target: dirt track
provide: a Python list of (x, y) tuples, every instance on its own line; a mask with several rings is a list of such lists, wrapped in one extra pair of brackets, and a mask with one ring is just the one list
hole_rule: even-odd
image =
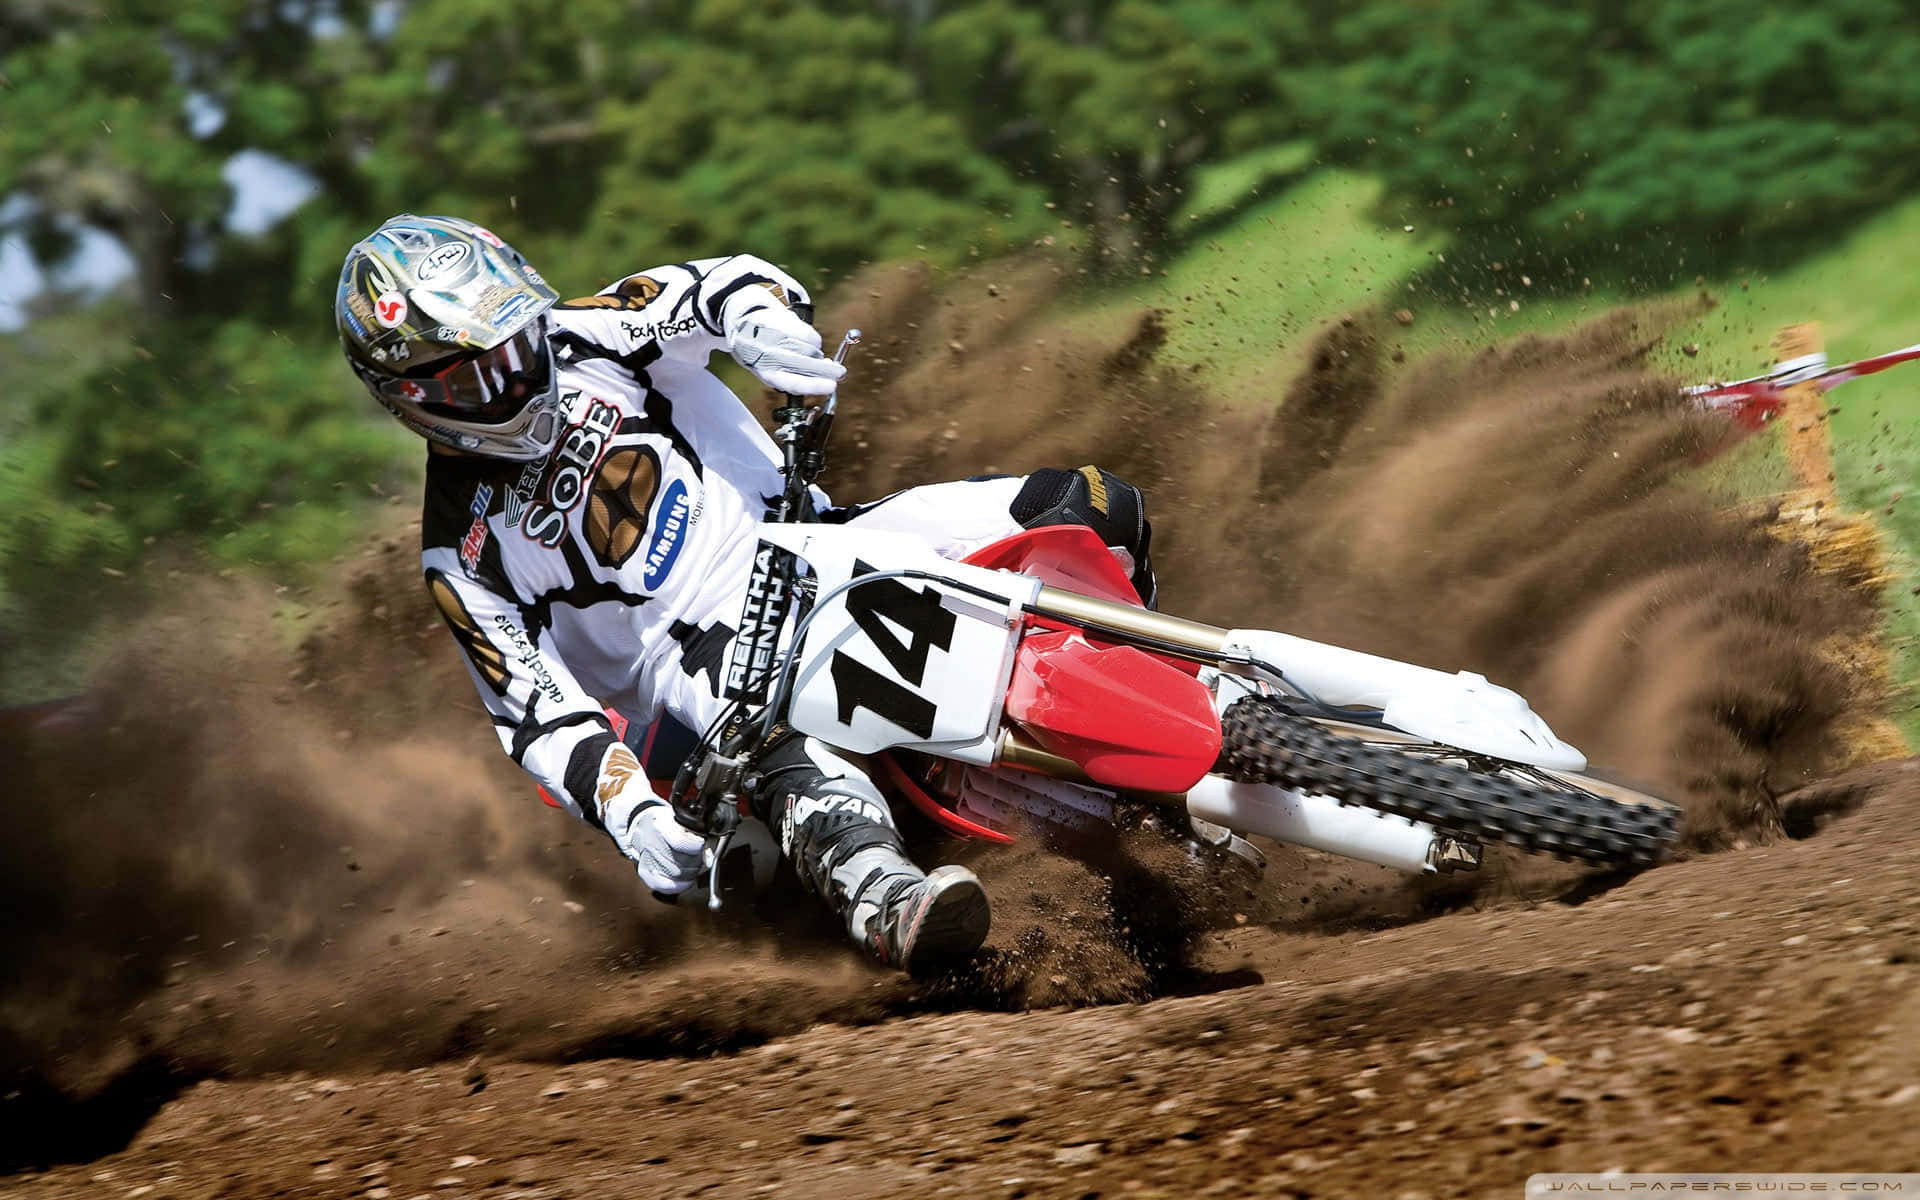
[[(1139, 1005), (1005, 1014), (922, 1015), (861, 1029), (824, 1025), (709, 1057), (600, 1058), (560, 1065), (508, 1062), (450, 1063), (409, 1072), (201, 1083), (162, 1110), (124, 1153), (10, 1181), (16, 1195), (273, 1196), (968, 1195), (1516, 1196), (1531, 1171), (1607, 1169), (1920, 1170), (1920, 795), (1920, 759), (1866, 769), (1803, 807), (1865, 801), (1812, 838), (1671, 864), (1578, 904), (1506, 902), (1380, 932), (1314, 936), (1240, 927), (1207, 948), (1216, 967), (1258, 971), (1260, 982)], [(689, 987), (683, 1019), (698, 1024), (701, 996)]]
[(1848, 760), (1847, 722), (1881, 700), (1836, 649), (1873, 630), (1872, 594), (1814, 571), (1807, 551), (1684, 484), (1715, 439), (1643, 365), (1660, 314), (1616, 314), (1575, 335), (1392, 372), (1390, 326), (1331, 323), (1276, 418), (1209, 407), (1202, 378), (1155, 365), (1158, 316), (1118, 349), (1048, 343), (1035, 278), (959, 304), (908, 273), (881, 278), (838, 319), (884, 330), (845, 420), (835, 493), (856, 499), (907, 481), (1096, 460), (1152, 485), (1168, 607), (1217, 621), (1251, 620), (1514, 684), (1593, 757), (1667, 789), (1687, 810), (1693, 857), (1615, 887), (1553, 863), (1498, 857), (1480, 877), (1423, 885), (1276, 847), (1263, 891), (1226, 935), (1197, 933), (1171, 902), (1063, 860), (1018, 853), (981, 860), (997, 905), (992, 953), (973, 979), (927, 990), (854, 963), (804, 904), (770, 927), (743, 914), (719, 923), (652, 905), (605, 846), (538, 804), (494, 742), (420, 590), (408, 537), (380, 539), (342, 573), (350, 585), (295, 655), (260, 618), (277, 601), (250, 586), (208, 584), (141, 628), (85, 707), (0, 729), (26, 798), (0, 851), (1, 944), (0, 1193), (180, 1196), (650, 1195), (698, 1192), (1057, 1194), (1224, 1191), (1263, 1195), (1509, 1195), (1536, 1168), (1920, 1168), (1920, 933), (1920, 766), (1884, 766), (1859, 777), (1865, 808), (1801, 842), (1818, 803), (1781, 806), (1780, 797)]

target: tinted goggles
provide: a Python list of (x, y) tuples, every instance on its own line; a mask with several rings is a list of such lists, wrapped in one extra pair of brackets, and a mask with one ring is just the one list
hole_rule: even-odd
[(482, 425), (503, 424), (518, 415), (530, 401), (548, 392), (552, 382), (553, 358), (544, 340), (545, 321), (535, 319), (500, 345), (446, 362), (436, 363), (385, 384), (386, 390), (432, 416)]

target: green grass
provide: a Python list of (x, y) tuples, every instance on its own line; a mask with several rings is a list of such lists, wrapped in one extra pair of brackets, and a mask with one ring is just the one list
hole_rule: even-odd
[[(1378, 184), (1366, 176), (1328, 169), (1304, 176), (1279, 193), (1252, 203), (1156, 272), (1133, 284), (1090, 294), (1068, 310), (1068, 327), (1107, 337), (1119, 335), (1142, 306), (1166, 307), (1174, 317), (1166, 359), (1206, 365), (1216, 393), (1232, 403), (1271, 403), (1295, 372), (1304, 345), (1326, 320), (1373, 303), (1414, 314), (1402, 341), (1407, 352), (1472, 348), (1522, 333), (1557, 331), (1623, 303), (1691, 296), (1703, 288), (1720, 300), (1717, 309), (1674, 330), (1655, 361), (1683, 379), (1735, 378), (1760, 373), (1771, 363), (1770, 338), (1781, 325), (1821, 321), (1831, 361), (1838, 363), (1920, 342), (1920, 274), (1909, 262), (1920, 246), (1920, 198), (1889, 210), (1786, 269), (1744, 266), (1727, 250), (1699, 284), (1678, 258), (1670, 273), (1684, 278), (1676, 287), (1635, 290), (1607, 281), (1561, 293), (1478, 263), (1467, 278), (1470, 296), (1446, 278), (1448, 242), (1438, 234), (1377, 224)], [(1838, 489), (1846, 506), (1871, 514), (1886, 533), (1895, 577), (1886, 594), (1886, 636), (1900, 687), (1893, 714), (1911, 744), (1920, 744), (1920, 536), (1920, 363), (1844, 385), (1829, 395)], [(1784, 487), (1785, 476), (1772, 438), (1757, 438), (1710, 469), (1709, 485), (1743, 495), (1763, 494)], [(1188, 211), (1217, 216), (1284, 168), (1281, 147), (1268, 152), (1275, 160), (1225, 163), (1197, 185)]]
[(1323, 321), (1385, 298), (1445, 245), (1431, 233), (1382, 228), (1368, 216), (1380, 197), (1380, 184), (1366, 176), (1331, 170), (1315, 173), (1278, 194), (1250, 206), (1231, 225), (1199, 241), (1163, 269), (1133, 284), (1092, 294), (1068, 313), (1068, 327), (1107, 337), (1118, 336), (1142, 307), (1166, 307), (1174, 317), (1165, 356), (1169, 362), (1205, 364), (1212, 372), (1213, 386), (1225, 397), (1252, 401), (1273, 398), (1275, 377), (1284, 385), (1294, 360)]
[(1272, 191), (1290, 182), (1311, 166), (1316, 152), (1312, 143), (1303, 140), (1277, 144), (1256, 150), (1227, 161), (1198, 168), (1176, 221), (1176, 231), (1222, 218), (1263, 191)]

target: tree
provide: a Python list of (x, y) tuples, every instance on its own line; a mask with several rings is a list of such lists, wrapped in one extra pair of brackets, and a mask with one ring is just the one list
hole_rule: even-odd
[(636, 264), (743, 247), (778, 256), (803, 275), (841, 273), (860, 263), (913, 255), (943, 260), (1000, 253), (1042, 233), (1046, 219), (1038, 187), (1017, 182), (1003, 166), (968, 143), (961, 121), (921, 103), (912, 78), (892, 61), (893, 28), (872, 15), (833, 15), (812, 4), (705, 0), (689, 6), (680, 36), (645, 41), (632, 49), (634, 72), (651, 84), (635, 98), (604, 101), (596, 114), (612, 160), (587, 244)]
[(1503, 0), (1434, 0), (1363, 8), (1336, 23), (1331, 61), (1303, 75), (1296, 93), (1334, 151), (1384, 173), (1395, 204), (1429, 208), (1470, 236), (1526, 239), (1541, 254), (1555, 249), (1593, 257), (1617, 241), (1653, 231), (1698, 242), (1761, 230), (1795, 232), (1879, 205), (1900, 194), (1919, 171), (1920, 133), (1904, 115), (1920, 104), (1920, 35), (1897, 0), (1841, 0), (1822, 6), (1753, 5), (1745, 0), (1586, 0), (1559, 6), (1514, 4)]
[[(340, 259), (351, 242), (396, 210), (460, 212), (509, 232), (562, 287), (584, 289), (661, 260), (752, 249), (809, 275), (916, 252), (947, 260), (997, 252), (1035, 236), (1045, 224), (1040, 192), (970, 145), (956, 119), (927, 108), (898, 62), (893, 27), (882, 18), (790, 0), (416, 0), (392, 30), (375, 24), (369, 0), (37, 0), (0, 16), (6, 119), (0, 123), (0, 198), (44, 265), (59, 263), (79, 225), (106, 230), (130, 249), (139, 270), (123, 301), (0, 340), (20, 368), (0, 400), (0, 494), (13, 518), (0, 543), (0, 622), (33, 629), (109, 571), (130, 571), (151, 541), (183, 535), (233, 557), (284, 565), (334, 551), (346, 506), (418, 454), (418, 444), (378, 414), (338, 357), (330, 313)], [(312, 175), (320, 189), (295, 219), (256, 237), (229, 229), (227, 163), (240, 150), (266, 151)]]
[(1295, 126), (1279, 87), (1281, 67), (1305, 36), (1288, 7), (1226, 0), (1160, 5), (1131, 0), (1016, 5), (1005, 0), (954, 5), (913, 39), (912, 58), (933, 105), (959, 115), (974, 143), (1021, 175), (1041, 181), (1066, 212), (1090, 225), (1096, 258), (1118, 269), (1143, 264), (1169, 241), (1171, 219), (1194, 166), (1287, 135)]

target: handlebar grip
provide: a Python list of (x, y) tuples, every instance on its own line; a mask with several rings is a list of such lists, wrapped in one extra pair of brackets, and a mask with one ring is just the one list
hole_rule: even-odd
[(685, 827), (703, 833), (708, 831), (711, 820), (708, 804), (704, 803), (699, 789), (694, 786), (697, 755), (683, 763), (676, 776), (668, 796), (668, 801), (676, 819)]

